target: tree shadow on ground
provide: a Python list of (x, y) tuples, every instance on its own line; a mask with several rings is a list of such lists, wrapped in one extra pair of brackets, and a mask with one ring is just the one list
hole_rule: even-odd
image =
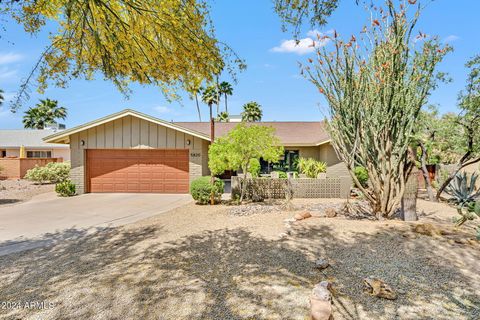
[[(453, 313), (456, 319), (474, 319), (478, 317), (479, 285), (478, 277), (461, 271), (457, 264), (460, 255), (467, 261), (479, 262), (479, 253), (467, 251), (447, 252), (452, 248), (439, 246), (426, 237), (415, 241), (407, 240), (394, 232), (388, 231), (372, 234), (360, 233), (347, 237), (337, 233), (329, 226), (299, 225), (290, 240), (285, 241), (268, 239), (254, 234), (242, 228), (210, 230), (168, 242), (158, 240), (166, 230), (158, 226), (134, 229), (112, 228), (68, 240), (51, 247), (0, 257), (0, 301), (53, 301), (56, 308), (49, 310), (13, 310), (8, 313), (8, 317), (26, 318), (31, 315), (47, 319), (206, 319), (305, 319), (308, 315), (308, 298), (313, 285), (326, 278), (333, 281), (338, 293), (335, 298), (335, 319), (451, 319)], [(362, 293), (362, 279), (368, 276), (381, 277), (395, 288), (404, 288), (396, 301), (380, 300)], [(314, 259), (320, 256), (328, 258), (333, 266), (320, 273), (314, 266)]]

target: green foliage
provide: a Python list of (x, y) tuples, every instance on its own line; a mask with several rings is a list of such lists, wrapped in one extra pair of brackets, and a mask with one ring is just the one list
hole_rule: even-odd
[(463, 174), (457, 174), (453, 180), (449, 184), (445, 190), (447, 194), (451, 195), (450, 201), (457, 205), (462, 207), (467, 206), (472, 206), (476, 199), (480, 197), (480, 190), (476, 190), (476, 182), (478, 178), (478, 174), (474, 173), (469, 178), (466, 172), (463, 172)]
[[(465, 172), (462, 174), (457, 174), (445, 189), (445, 190), (451, 197), (448, 201), (455, 205), (460, 216), (455, 220), (456, 225), (460, 226), (466, 222), (480, 217), (480, 189), (477, 190), (475, 184), (478, 177), (477, 173), (471, 174), (470, 180)], [(480, 227), (476, 230), (480, 232)]]
[(56, 123), (56, 119), (65, 119), (67, 115), (67, 111), (65, 107), (58, 107), (58, 101), (54, 100), (46, 99), (39, 102), (36, 106), (28, 109), (25, 113), (23, 119), (23, 123), (25, 128), (33, 129), (37, 129), (41, 130), (48, 126)]
[[(56, 86), (65, 87), (71, 79), (92, 79), (96, 73), (100, 72), (104, 78), (113, 82), (122, 93), (129, 95), (129, 86), (132, 82), (159, 87), (169, 99), (179, 97), (175, 94), (180, 89), (187, 89), (200, 80), (211, 81), (222, 71), (227, 71), (234, 76), (234, 68), (238, 66), (240, 70), (245, 68), (243, 61), (225, 44), (216, 39), (210, 17), (208, 1), (200, 0), (187, 1), (169, 0), (156, 1), (152, 0), (68, 1), (0, 1), (0, 13), (4, 17), (10, 15), (30, 34), (37, 34), (52, 24), (55, 28), (48, 27), (51, 32), (50, 41), (33, 71), (33, 76), (38, 75), (39, 90), (44, 91), (50, 79)], [(28, 95), (28, 88), (21, 91), (22, 95)]]
[(217, 122), (229, 122), (229, 114), (226, 112), (222, 112), (220, 113), (219, 113), (216, 119)]
[(224, 190), (224, 183), (222, 179), (215, 178), (214, 183), (211, 182), (211, 177), (207, 176), (203, 176), (205, 177), (200, 177), (192, 181), (190, 188), (190, 193), (195, 201), (199, 204), (209, 204), (211, 198), (212, 192), (214, 199), (215, 203), (219, 203)]
[(227, 98), (228, 96), (233, 94), (233, 88), (231, 84), (225, 81), (222, 81), (218, 86), (218, 90), (221, 96), (222, 95), (223, 95), (225, 100), (225, 112), (228, 116), (228, 107)]
[(62, 197), (70, 197), (75, 195), (76, 193), (76, 187), (74, 183), (69, 180), (65, 180), (65, 181), (57, 183), (55, 187), (55, 190), (58, 195)]
[[(404, 194), (406, 180), (412, 167), (407, 156), (420, 110), (427, 103), (429, 95), (436, 86), (437, 80), (441, 75), (436, 70), (438, 65), (451, 49), (440, 42), (436, 37), (426, 38), (415, 45), (413, 33), (420, 15), (420, 10), (412, 14), (406, 12), (410, 5), (402, 6), (388, 0), (380, 16), (372, 6), (371, 20), (359, 35), (343, 39), (335, 32), (330, 38), (319, 35), (319, 41), (324, 41), (328, 38), (332, 41), (332, 45), (317, 48), (316, 62), (311, 58), (308, 65), (303, 66), (302, 72), (317, 88), (327, 101), (330, 118), (328, 129), (332, 139), (332, 143), (339, 157), (347, 166), (358, 188), (362, 191), (377, 217), (392, 217)], [(355, 177), (353, 169), (360, 165), (367, 169), (369, 177), (369, 188), (365, 189)]]
[(252, 101), (245, 104), (243, 106), (244, 111), (241, 113), (242, 119), (242, 121), (247, 122), (256, 122), (261, 121), (263, 114), (261, 109), (261, 105), (260, 105), (256, 102)]
[[(274, 163), (278, 162), (284, 151), (279, 140), (275, 135), (275, 129), (271, 127), (252, 125), (248, 125), (242, 123), (238, 125), (226, 135), (217, 139), (209, 148), (209, 168), (213, 175), (221, 174), (227, 170), (231, 170), (236, 171), (241, 170), (245, 173), (250, 172), (251, 159), (258, 159), (263, 158), (263, 160)], [(241, 200), (243, 200), (246, 184), (245, 185), (246, 174), (242, 181), (242, 188)]]
[(360, 183), (364, 188), (368, 187), (368, 173), (366, 168), (364, 167), (358, 166), (354, 168), (354, 173)]
[(258, 159), (254, 158), (251, 158), (249, 164), (249, 173), (255, 178), (259, 176), (261, 168), (260, 162)]
[(282, 22), (282, 28), (285, 32), (290, 27), (292, 27), (294, 32), (294, 36), (297, 37), (302, 29), (302, 26), (305, 19), (309, 19), (310, 25), (312, 28), (318, 25), (324, 25), (328, 22), (326, 20), (338, 6), (339, 0), (274, 0), (275, 10), (280, 17)]
[(287, 179), (287, 177), (288, 177), (286, 172), (282, 171), (273, 171), (279, 174), (279, 178), (282, 179)]
[(321, 173), (327, 172), (327, 165), (325, 162), (316, 160), (312, 158), (306, 158), (300, 157), (297, 164), (298, 170), (302, 173), (306, 175), (310, 178), (315, 178)]
[(41, 167), (37, 165), (35, 168), (28, 170), (25, 176), (25, 179), (41, 184), (48, 182), (53, 183), (61, 182), (65, 181), (69, 178), (70, 168), (70, 162), (51, 162), (44, 166)]

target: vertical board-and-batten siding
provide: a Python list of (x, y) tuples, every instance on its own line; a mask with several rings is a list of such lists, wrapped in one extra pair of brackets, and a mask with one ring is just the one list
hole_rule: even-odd
[[(190, 181), (197, 177), (208, 174), (207, 162), (208, 142), (197, 137), (138, 118), (130, 116), (127, 116), (77, 133), (70, 136), (71, 156), (71, 179), (76, 184), (78, 193), (84, 193), (85, 189), (85, 149), (189, 149), (189, 167)], [(190, 140), (190, 145), (187, 145), (187, 140)], [(81, 145), (82, 139), (85, 144)]]

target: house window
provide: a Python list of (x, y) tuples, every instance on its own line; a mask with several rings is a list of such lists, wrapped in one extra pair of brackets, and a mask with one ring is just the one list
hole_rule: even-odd
[(27, 158), (51, 158), (51, 151), (27, 151)]
[(267, 162), (260, 158), (261, 169), (261, 173), (269, 173), (273, 171), (285, 171), (283, 172), (295, 171), (297, 170), (297, 166), (299, 155), (299, 150), (285, 150), (285, 152), (278, 163), (271, 164)]

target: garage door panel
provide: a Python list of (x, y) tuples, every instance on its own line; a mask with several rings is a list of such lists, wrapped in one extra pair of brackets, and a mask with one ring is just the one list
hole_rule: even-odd
[(127, 150), (121, 149), (117, 150), (111, 149), (106, 150), (102, 149), (97, 149), (93, 150), (87, 150), (87, 178), (90, 192), (130, 192), (153, 193), (187, 193), (189, 188), (189, 173), (188, 150), (165, 150), (151, 149), (145, 150), (133, 149)]

